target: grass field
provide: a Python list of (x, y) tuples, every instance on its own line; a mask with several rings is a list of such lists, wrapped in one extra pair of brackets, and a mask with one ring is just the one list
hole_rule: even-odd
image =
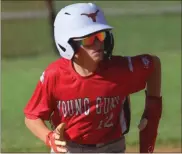
[[(167, 0), (169, 1), (90, 1), (94, 3), (95, 3), (101, 7), (104, 8), (112, 8), (129, 9), (141, 9), (141, 7), (153, 8), (168, 7), (180, 5), (180, 1), (173, 1)], [(2, 12), (7, 11), (13, 11), (20, 12), (18, 11), (37, 10), (44, 10), (46, 9), (46, 5), (45, 1), (38, 0), (35, 2), (30, 1), (32, 0), (21, 1), (23, 0), (16, 0), (16, 2), (12, 0), (7, 0), (9, 1), (4, 0), (1, 2), (2, 6)], [(55, 0), (54, 3), (57, 9), (60, 9), (60, 7), (63, 7), (69, 4), (70, 4), (78, 2), (83, 2), (83, 1), (78, 0), (70, 1), (72, 0), (66, 1)], [(84, 2), (89, 2), (91, 2), (88, 0), (84, 0)]]
[[(44, 152), (49, 150), (43, 144), (28, 131), (24, 124), (23, 108), (30, 97), (41, 74), (48, 64), (57, 58), (53, 52), (53, 47), (52, 49), (48, 21), (45, 19), (41, 19), (37, 20), (18, 20), (2, 21), (2, 87), (2, 107), (1, 105), (2, 125), (2, 146), (2, 152)], [(114, 31), (115, 39), (115, 45), (114, 54), (125, 55), (133, 55), (143, 53), (152, 53), (157, 55), (161, 58), (162, 66), (162, 90), (164, 103), (163, 116), (161, 120), (157, 142), (157, 147), (170, 147), (177, 148), (180, 152), (181, 140), (181, 35), (181, 19), (180, 15), (167, 15), (165, 16), (142, 16), (138, 17), (132, 16), (126, 16), (108, 17), (107, 19), (110, 24), (115, 27)], [(144, 107), (144, 93), (142, 92), (132, 95), (131, 99), (132, 103), (132, 117), (130, 133), (127, 136), (127, 145), (130, 147), (135, 147), (138, 143), (138, 133), (137, 126)], [(163, 152), (168, 152), (167, 149)]]

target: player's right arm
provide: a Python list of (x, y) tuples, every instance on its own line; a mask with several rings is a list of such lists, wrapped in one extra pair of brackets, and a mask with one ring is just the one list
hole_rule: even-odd
[(64, 147), (66, 146), (66, 142), (63, 135), (65, 125), (66, 124), (62, 123), (59, 125), (57, 127), (54, 131), (54, 132), (48, 129), (48, 128), (45, 124), (43, 120), (39, 118), (32, 120), (34, 119), (29, 119), (25, 117), (25, 123), (28, 129), (37, 137), (44, 142), (47, 146), (51, 147), (54, 151), (55, 152), (67, 152), (67, 149)]
[(39, 118), (35, 119), (30, 119), (26, 117), (25, 118), (25, 123), (28, 129), (37, 137), (45, 143), (46, 143), (46, 138), (48, 133), (49, 134), (51, 132), (45, 124), (43, 120)]
[(27, 104), (24, 109), (25, 119), (25, 124), (30, 131), (37, 137), (41, 140), (48, 146), (52, 148), (56, 152), (66, 152), (66, 148), (63, 147), (67, 144), (65, 143), (63, 133), (64, 129), (64, 124), (62, 123), (53, 131), (48, 128), (44, 122), (44, 121), (49, 120), (50, 116), (54, 109), (54, 103), (56, 103), (56, 102), (53, 95), (55, 82), (52, 75), (48, 72), (44, 72), (41, 77), (31, 98)]

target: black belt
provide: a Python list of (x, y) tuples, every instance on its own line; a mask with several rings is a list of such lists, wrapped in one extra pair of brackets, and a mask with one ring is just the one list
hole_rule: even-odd
[(86, 148), (87, 147), (94, 148), (98, 148), (106, 145), (111, 144), (120, 140), (125, 136), (123, 136), (117, 139), (106, 143), (92, 144), (79, 144), (74, 142), (70, 142), (72, 143), (80, 146), (81, 147)]

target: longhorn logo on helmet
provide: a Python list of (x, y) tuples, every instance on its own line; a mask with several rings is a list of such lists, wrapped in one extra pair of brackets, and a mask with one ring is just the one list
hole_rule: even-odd
[(99, 11), (98, 9), (95, 13), (89, 13), (91, 14), (84, 13), (80, 14), (83, 15), (87, 16), (87, 17), (92, 19), (94, 23), (95, 21), (96, 23), (96, 17)]

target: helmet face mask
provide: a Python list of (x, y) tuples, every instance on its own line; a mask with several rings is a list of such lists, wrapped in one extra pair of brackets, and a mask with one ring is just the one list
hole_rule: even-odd
[(54, 36), (56, 45), (59, 52), (61, 56), (67, 59), (72, 59), (76, 51), (75, 52), (75, 47), (72, 42), (73, 38), (82, 38), (101, 31), (109, 31), (113, 28), (112, 27), (108, 25), (105, 19), (104, 15), (102, 11), (99, 7), (92, 3), (77, 3), (68, 6), (60, 10), (60, 11), (57, 15), (54, 24)]

